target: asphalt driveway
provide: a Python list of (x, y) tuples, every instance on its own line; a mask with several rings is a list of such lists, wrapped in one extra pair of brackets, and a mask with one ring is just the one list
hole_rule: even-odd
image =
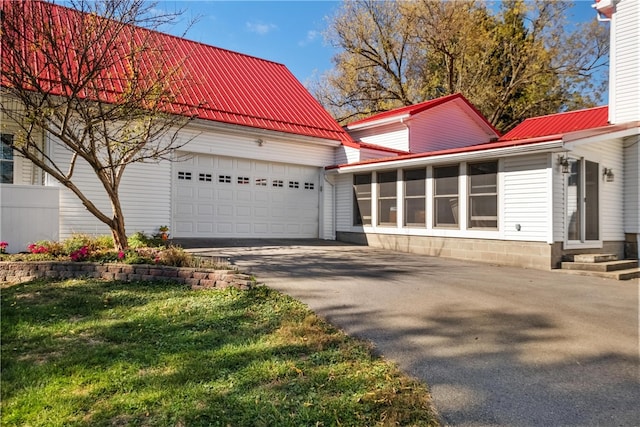
[(429, 385), (437, 411), (445, 425), (470, 426), (640, 426), (639, 290), (638, 281), (624, 281), (568, 275), (564, 273), (510, 268), (422, 256), (326, 241), (264, 241), (212, 240), (180, 242), (197, 252), (229, 257), (242, 270), (255, 274), (259, 280), (308, 304), (315, 312), (351, 335), (370, 340), (382, 355), (397, 362), (404, 371), (424, 381)]

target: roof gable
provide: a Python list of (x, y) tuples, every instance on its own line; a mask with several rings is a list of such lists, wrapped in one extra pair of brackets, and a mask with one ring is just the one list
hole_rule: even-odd
[[(131, 48), (131, 40), (143, 40), (151, 34), (153, 41), (160, 47), (165, 70), (171, 70), (180, 67), (180, 71), (185, 77), (178, 88), (174, 88), (175, 99), (169, 108), (170, 112), (181, 114), (186, 110), (197, 118), (237, 125), (339, 141), (353, 145), (352, 140), (344, 130), (312, 96), (284, 65), (138, 27), (132, 27), (130, 33), (118, 35), (122, 39), (118, 44), (124, 50), (118, 54), (124, 58)], [(111, 83), (103, 85), (96, 97), (100, 100), (106, 102), (113, 98), (113, 93), (123, 92), (126, 80), (127, 64), (118, 63), (103, 73), (109, 76)], [(35, 7), (49, 8), (54, 15), (59, 28), (70, 27), (66, 23), (83, 19), (84, 14), (76, 10), (44, 2), (38, 2)], [(44, 86), (50, 88), (50, 93), (61, 95), (66, 94), (52, 74), (43, 74)], [(31, 2), (1, 2), (2, 7), (24, 7)], [(29, 55), (30, 60), (39, 61), (38, 55)], [(66, 55), (72, 55), (72, 47)]]
[(450, 95), (426, 101), (420, 103), (383, 112), (351, 123), (346, 126), (347, 130), (355, 130), (370, 127), (374, 127), (396, 122), (400, 122), (406, 119), (427, 111), (441, 105), (448, 103), (453, 102), (467, 110), (470, 116), (490, 133), (494, 134), (497, 138), (500, 134), (490, 122), (460, 93)]
[(555, 135), (562, 135), (567, 133), (601, 127), (608, 126), (608, 107), (606, 106), (592, 108), (531, 118), (525, 120), (499, 139), (502, 141), (512, 141), (531, 138), (537, 138)]

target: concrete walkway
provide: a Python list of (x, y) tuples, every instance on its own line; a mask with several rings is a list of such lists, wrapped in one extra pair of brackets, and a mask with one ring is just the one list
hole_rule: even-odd
[(640, 393), (638, 281), (619, 282), (614, 280), (567, 275), (563, 273), (518, 269), (421, 256), (324, 241), (267, 241), (213, 240), (181, 242), (196, 252), (229, 257), (242, 270), (255, 274), (259, 280), (306, 303), (318, 314), (352, 335), (372, 341), (379, 353), (397, 362), (404, 371), (429, 384), (435, 405), (445, 425), (470, 426), (640, 426)]

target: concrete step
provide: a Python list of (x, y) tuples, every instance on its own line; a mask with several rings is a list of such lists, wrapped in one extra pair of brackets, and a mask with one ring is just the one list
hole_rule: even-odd
[(574, 256), (574, 262), (579, 263), (596, 263), (612, 261), (617, 261), (617, 255), (613, 254), (580, 254)]
[(596, 271), (607, 272), (621, 270), (632, 269), (638, 266), (638, 260), (622, 260), (620, 261), (592, 262), (562, 262), (561, 267), (568, 270), (579, 270)]
[(640, 278), (640, 267), (615, 271), (610, 271), (606, 272), (600, 271), (576, 270), (560, 269), (554, 271), (557, 271), (577, 275), (607, 278), (615, 280), (636, 280)]

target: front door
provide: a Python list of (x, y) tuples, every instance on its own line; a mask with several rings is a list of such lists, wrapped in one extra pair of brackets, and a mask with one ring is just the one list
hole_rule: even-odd
[(582, 159), (569, 159), (570, 167), (570, 172), (568, 176), (567, 195), (567, 240), (569, 244), (578, 244), (592, 242), (596, 242), (600, 240), (599, 220), (599, 164)]

